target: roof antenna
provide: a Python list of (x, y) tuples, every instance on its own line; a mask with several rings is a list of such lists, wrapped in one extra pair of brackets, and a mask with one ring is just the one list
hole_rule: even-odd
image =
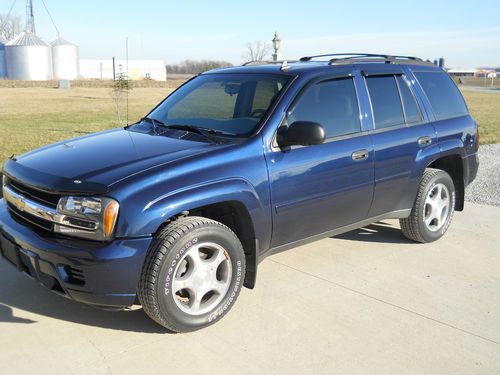
[(128, 39), (128, 35), (126, 38), (126, 78), (127, 82), (126, 99), (126, 124), (128, 127), (129, 123), (129, 93), (130, 89), (129, 84), (130, 86), (129, 77), (129, 58)]

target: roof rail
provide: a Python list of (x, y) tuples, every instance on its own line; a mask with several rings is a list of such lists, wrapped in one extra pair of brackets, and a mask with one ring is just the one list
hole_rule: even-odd
[(253, 61), (249, 61), (242, 64), (242, 66), (257, 65), (275, 64), (279, 64), (281, 65), (289, 63), (298, 62), (296, 61), (287, 60), (273, 61), (267, 61), (251, 60)]
[(354, 53), (338, 53), (334, 54), (325, 54), (321, 55), (309, 56), (302, 57), (299, 61), (304, 62), (308, 62), (318, 58), (327, 57), (334, 57), (327, 60), (329, 64), (338, 63), (336, 64), (344, 63), (367, 62), (381, 62), (397, 64), (400, 63), (404, 63), (410, 61), (414, 64), (423, 65), (434, 65), (429, 61), (425, 61), (420, 58), (412, 56), (389, 55), (385, 54)]
[(325, 54), (317, 55), (305, 56), (300, 58), (299, 61), (304, 62), (310, 61), (313, 59), (325, 57), (340, 56), (365, 56), (363, 57), (372, 56), (381, 56), (383, 55), (378, 55), (362, 53), (334, 53), (330, 54)]

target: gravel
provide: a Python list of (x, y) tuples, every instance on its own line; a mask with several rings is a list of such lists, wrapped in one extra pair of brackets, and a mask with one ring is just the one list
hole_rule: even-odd
[(482, 145), (479, 149), (479, 170), (476, 178), (466, 189), (465, 199), (469, 202), (496, 206), (500, 206), (500, 144), (492, 144), (490, 145)]

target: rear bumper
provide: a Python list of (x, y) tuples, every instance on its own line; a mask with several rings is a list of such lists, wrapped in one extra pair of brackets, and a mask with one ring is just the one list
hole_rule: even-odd
[(152, 237), (124, 239), (118, 239), (109, 243), (98, 243), (73, 239), (50, 237), (15, 220), (9, 212), (4, 200), (0, 198), (0, 235), (3, 257), (0, 261), (10, 260), (19, 270), (25, 273), (46, 287), (71, 299), (88, 304), (110, 307), (123, 307), (133, 305), (136, 298), (136, 291), (145, 257)]

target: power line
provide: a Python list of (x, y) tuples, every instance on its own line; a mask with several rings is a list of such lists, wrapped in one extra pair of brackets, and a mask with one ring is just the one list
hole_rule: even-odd
[(13, 0), (13, 1), (8, 13), (7, 14), (6, 18), (4, 19), (4, 23), (0, 25), (0, 35), (2, 34), (4, 27), (4, 26), (8, 21), (10, 18), (11, 13), (15, 5), (17, 0)]
[(59, 31), (52, 17), (50, 12), (47, 7), (44, 0), (41, 0), (44, 7), (54, 27), (56, 31), (57, 35), (58, 38), (60, 35)]

